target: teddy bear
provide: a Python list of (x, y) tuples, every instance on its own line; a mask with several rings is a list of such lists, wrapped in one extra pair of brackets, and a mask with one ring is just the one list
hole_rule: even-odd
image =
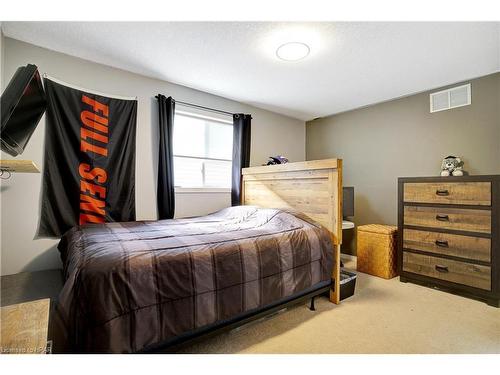
[(443, 159), (441, 167), (441, 176), (463, 176), (464, 174), (463, 167), (464, 163), (461, 159), (460, 157), (452, 156), (447, 156), (447, 157)]

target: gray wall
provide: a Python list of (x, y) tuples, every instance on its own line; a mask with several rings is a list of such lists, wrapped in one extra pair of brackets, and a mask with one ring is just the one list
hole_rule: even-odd
[[(316, 120), (306, 123), (306, 159), (311, 160), (332, 157), (343, 158), (343, 176), (344, 186), (355, 186), (355, 215), (354, 220), (357, 225), (370, 223), (397, 224), (397, 178), (407, 176), (439, 176), (441, 159), (449, 154), (462, 156), (465, 162), (465, 169), (472, 174), (500, 174), (500, 73), (468, 81), (472, 86), (472, 105), (441, 112), (429, 113), (429, 92), (422, 93)], [(346, 233), (344, 252), (353, 252), (352, 233)]]
[[(259, 165), (265, 162), (270, 155), (284, 154), (292, 161), (302, 161), (305, 157), (305, 123), (301, 121), (199, 91), (76, 58), (5, 37), (3, 41), (4, 52), (3, 83), (7, 83), (17, 68), (28, 63), (36, 64), (42, 72), (76, 85), (103, 92), (126, 96), (138, 96), (136, 178), (136, 201), (137, 219), (156, 219), (157, 138), (157, 108), (154, 96), (158, 93), (172, 96), (178, 100), (187, 101), (232, 112), (252, 113), (252, 124), (251, 165)], [(34, 239), (38, 222), (41, 175), (29, 174), (17, 174), (7, 181), (2, 181), (1, 194), (2, 205), (1, 250), (1, 273), (6, 274), (59, 267), (60, 263), (56, 247), (57, 241), (49, 239)], [(178, 216), (202, 215), (230, 205), (230, 193), (217, 193), (195, 194), (176, 194)], [(41, 167), (44, 139), (45, 119), (42, 119), (25, 151), (18, 159), (32, 159)], [(2, 153), (2, 158), (11, 158), (6, 154)]]
[(3, 33), (1, 29), (1, 22), (0, 25), (0, 88), (3, 88), (3, 82), (4, 54), (4, 38)]

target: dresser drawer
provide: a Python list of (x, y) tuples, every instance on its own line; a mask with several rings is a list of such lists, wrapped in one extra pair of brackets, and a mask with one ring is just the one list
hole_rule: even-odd
[(403, 198), (405, 202), (420, 203), (459, 204), (462, 205), (480, 205), (491, 206), (491, 182), (432, 182), (430, 183), (404, 183), (404, 196)]
[(444, 229), (466, 231), (482, 233), (491, 233), (491, 211), (487, 210), (446, 208), (434, 207), (404, 206), (404, 225), (408, 225), (435, 228)]
[(403, 248), (423, 251), (481, 261), (487, 262), (491, 262), (491, 240), (488, 238), (483, 238), (443, 233), (426, 231), (422, 230), (403, 229)]
[(491, 290), (491, 268), (488, 266), (478, 265), (447, 259), (412, 253), (403, 251), (403, 271), (413, 273), (451, 282), (469, 286), (485, 290)]

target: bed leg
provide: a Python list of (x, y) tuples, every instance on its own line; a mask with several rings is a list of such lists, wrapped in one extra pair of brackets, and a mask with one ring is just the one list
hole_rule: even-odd
[(315, 297), (313, 297), (312, 296), (310, 305), (309, 309), (312, 311), (313, 311), (317, 310), (315, 308), (315, 303), (314, 305), (315, 299)]
[(334, 245), (334, 261), (332, 275), (332, 281), (334, 284), (330, 292), (330, 301), (335, 304), (340, 304), (340, 245)]

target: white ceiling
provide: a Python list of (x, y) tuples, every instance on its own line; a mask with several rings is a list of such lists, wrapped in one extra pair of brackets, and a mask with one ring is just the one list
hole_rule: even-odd
[[(71, 55), (194, 88), (304, 120), (308, 120), (431, 89), (464, 80), (500, 71), (500, 23), (469, 22), (465, 23), (390, 23), (344, 22), (322, 23), (224, 22), (119, 22), (3, 22), (1, 26), (7, 36)], [(304, 61), (287, 62), (277, 59), (275, 54), (277, 46), (290, 41), (299, 41), (310, 45), (311, 53)]]

